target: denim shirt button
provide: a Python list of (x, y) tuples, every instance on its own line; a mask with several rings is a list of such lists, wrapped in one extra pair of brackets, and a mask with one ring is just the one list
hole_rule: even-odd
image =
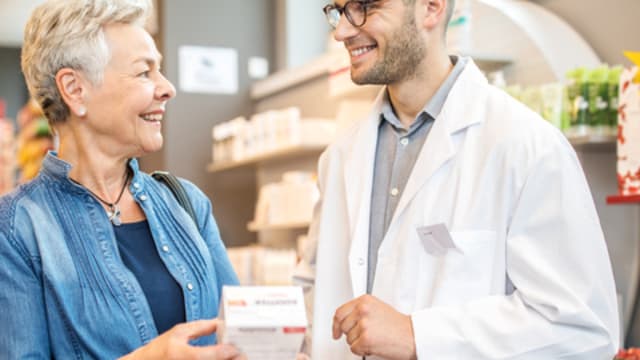
[(140, 184), (136, 182), (134, 184), (133, 182), (133, 186), (135, 189), (139, 189), (140, 188)]
[(195, 288), (194, 287), (192, 283), (188, 283), (187, 286), (186, 286), (189, 291), (191, 291)]
[(144, 195), (140, 195), (139, 198), (141, 201), (145, 201), (149, 198), (147, 196), (143, 194)]
[(163, 245), (161, 249), (162, 249), (163, 252), (168, 253), (169, 251), (169, 246), (167, 245)]

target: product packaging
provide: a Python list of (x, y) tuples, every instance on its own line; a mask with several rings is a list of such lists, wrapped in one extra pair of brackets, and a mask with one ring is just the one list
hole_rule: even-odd
[(218, 330), (218, 340), (222, 343), (234, 344), (249, 360), (280, 360), (295, 359), (302, 346), (307, 326), (307, 320), (302, 288), (298, 287), (262, 287), (240, 286), (224, 286), (220, 305), (219, 318), (222, 322)]
[(635, 60), (636, 66), (623, 70), (620, 75), (619, 92), (618, 121), (617, 154), (617, 172), (619, 187), (619, 193), (624, 196), (635, 195), (640, 195), (640, 78), (638, 75), (638, 66), (640, 66), (640, 53), (625, 53), (630, 59)]
[(592, 135), (605, 136), (608, 132), (609, 100), (608, 67), (605, 65), (592, 70), (588, 71), (586, 75), (587, 81), (586, 86), (588, 90), (588, 122), (591, 127)]
[(578, 68), (568, 72), (566, 76), (567, 80), (567, 89), (570, 105), (570, 127), (567, 132), (569, 136), (581, 136), (589, 134), (588, 107), (588, 88), (585, 82), (585, 77), (586, 69), (582, 68)]

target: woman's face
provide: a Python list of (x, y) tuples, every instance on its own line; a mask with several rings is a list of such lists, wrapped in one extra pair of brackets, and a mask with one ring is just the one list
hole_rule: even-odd
[(161, 57), (151, 36), (141, 27), (131, 25), (118, 24), (106, 26), (105, 31), (106, 39), (112, 55), (104, 71), (104, 78), (101, 84), (97, 86), (88, 85), (85, 100), (88, 124), (97, 135), (100, 142), (105, 145), (114, 155), (137, 156), (159, 150), (163, 143), (161, 128), (166, 102), (175, 96), (175, 89), (160, 71)]

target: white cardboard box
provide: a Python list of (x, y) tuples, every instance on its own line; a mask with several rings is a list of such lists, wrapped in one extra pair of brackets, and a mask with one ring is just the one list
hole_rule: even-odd
[(306, 313), (302, 289), (298, 287), (280, 287), (224, 286), (220, 306), (219, 318), (222, 326), (218, 330), (218, 338), (220, 343), (231, 343), (246, 355), (248, 360), (294, 360), (302, 345), (307, 325)]

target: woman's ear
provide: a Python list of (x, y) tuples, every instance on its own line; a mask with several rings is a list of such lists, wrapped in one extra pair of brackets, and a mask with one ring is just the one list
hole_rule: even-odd
[(64, 68), (59, 70), (55, 76), (56, 84), (63, 100), (67, 105), (72, 113), (79, 117), (84, 117), (87, 111), (84, 102), (84, 93), (86, 90), (84, 87), (84, 79), (78, 71), (70, 68)]

